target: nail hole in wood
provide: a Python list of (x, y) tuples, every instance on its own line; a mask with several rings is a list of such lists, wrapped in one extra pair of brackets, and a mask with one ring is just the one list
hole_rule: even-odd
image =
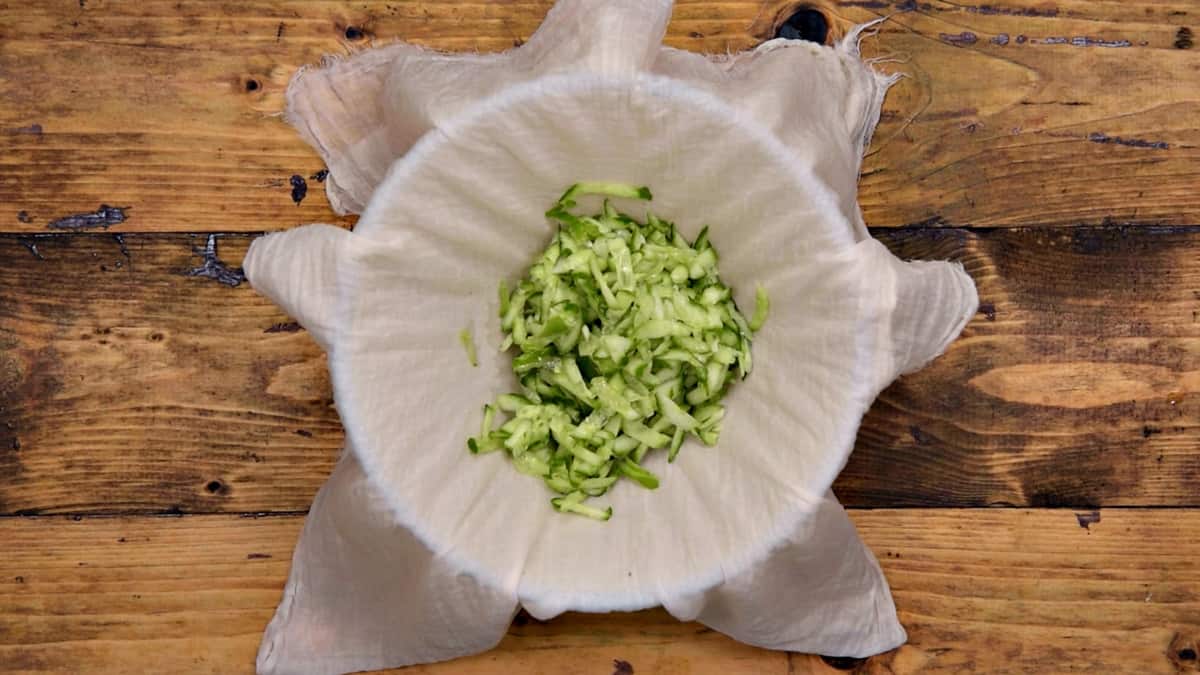
[(253, 79), (248, 79), (245, 84), (245, 90), (248, 92), (253, 92), (259, 90), (261, 85), (257, 80)]
[(800, 7), (777, 28), (775, 37), (796, 40), (804, 40), (824, 45), (829, 35), (829, 23), (825, 16), (819, 11), (810, 7)]
[(1178, 651), (1177, 656), (1182, 661), (1193, 661), (1197, 660), (1197, 651), (1191, 648), (1185, 648)]
[(356, 41), (361, 40), (366, 36), (363, 30), (355, 26), (348, 26), (345, 30), (344, 35), (347, 40)]
[(206, 484), (205, 489), (210, 493), (215, 494), (221, 492), (224, 486), (221, 482), (217, 480), (213, 480)]

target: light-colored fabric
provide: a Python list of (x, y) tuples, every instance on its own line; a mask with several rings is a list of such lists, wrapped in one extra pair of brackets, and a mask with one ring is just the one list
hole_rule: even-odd
[(516, 597), (480, 583), (429, 550), (406, 529), (398, 524), (361, 468), (352, 451), (346, 451), (316, 497), (293, 557), (293, 563), (282, 601), (259, 650), (258, 672), (330, 675), (437, 661), (492, 648), (503, 637), (517, 609)]
[[(775, 40), (749, 53), (716, 60), (659, 47), (671, 2), (561, 0), (527, 46), (499, 56), (447, 56), (396, 44), (298, 75), (289, 92), (289, 115), (331, 168), (330, 198), (344, 210), (365, 209), (354, 233), (322, 225), (259, 238), (244, 261), (250, 283), (290, 311), (328, 351), (338, 407), (365, 486), (337, 504), (373, 514), (369, 524), (328, 516), (329, 500), (315, 502), (279, 613), (267, 631), (259, 664), (263, 673), (332, 672), (447, 658), (486, 648), (497, 640), (497, 617), (510, 616), (516, 603), (543, 620), (568, 610), (615, 611), (662, 605), (680, 619), (698, 619), (748, 644), (860, 657), (895, 647), (905, 640), (884, 577), (828, 489), (849, 455), (861, 417), (883, 386), (940, 354), (976, 309), (974, 286), (958, 264), (901, 262), (868, 236), (855, 200), (858, 169), (889, 82), (857, 56), (857, 32), (833, 48)], [(721, 441), (714, 449), (688, 443), (672, 466), (657, 452), (646, 463), (663, 481), (654, 492), (623, 481), (604, 498), (615, 508), (612, 520), (601, 523), (554, 513), (541, 482), (513, 471), (502, 453), (471, 457), (464, 440), (478, 428), (481, 405), (515, 386), (496, 316), (496, 283), (516, 281), (553, 233), (542, 213), (567, 185), (582, 179), (648, 184), (656, 197), (648, 207), (693, 237), (705, 223), (721, 256), (720, 271), (746, 307), (758, 283), (772, 296), (772, 315), (754, 341), (755, 371), (731, 390)], [(381, 561), (322, 562), (323, 549), (367, 532), (367, 539), (401, 538)], [(456, 644), (412, 630), (412, 618), (434, 612), (458, 622)], [(347, 638), (331, 657), (311, 639), (312, 626), (332, 624)], [(455, 337), (465, 327), (475, 335), (480, 366), (471, 367)], [(395, 626), (394, 648), (371, 652), (366, 644), (385, 639), (388, 624)], [(370, 592), (393, 583), (406, 600), (399, 618), (395, 596)], [(344, 556), (372, 555), (370, 548), (350, 546)], [(458, 610), (468, 596), (469, 617)]]

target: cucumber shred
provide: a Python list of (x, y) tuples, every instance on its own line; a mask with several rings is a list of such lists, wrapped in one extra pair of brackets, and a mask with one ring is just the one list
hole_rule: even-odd
[(468, 361), (472, 367), (478, 367), (478, 362), (477, 353), (472, 334), (469, 329), (463, 329), (459, 334), (459, 340), (465, 351)]
[[(540, 478), (557, 496), (550, 501), (555, 510), (598, 520), (611, 519), (612, 508), (589, 505), (623, 477), (652, 490), (661, 480), (641, 464), (648, 452), (663, 449), (673, 463), (688, 435), (711, 447), (719, 438), (724, 411), (721, 400), (733, 382), (747, 376), (752, 368), (751, 337), (766, 321), (769, 306), (766, 291), (759, 285), (752, 319), (742, 315), (718, 273), (718, 256), (705, 229), (690, 243), (671, 223), (648, 213), (645, 223), (615, 209), (606, 199), (600, 213), (584, 216), (573, 214), (577, 197), (588, 194), (651, 201), (649, 188), (615, 183), (583, 182), (569, 187), (545, 215), (559, 230), (522, 280), (513, 287), (501, 280), (498, 291), (503, 350), (514, 349), (513, 370), (521, 384), (521, 392), (504, 394), (484, 408), (481, 433), (466, 442), (472, 455), (505, 450), (518, 471)], [(459, 336), (473, 366), (478, 363), (469, 331)]]

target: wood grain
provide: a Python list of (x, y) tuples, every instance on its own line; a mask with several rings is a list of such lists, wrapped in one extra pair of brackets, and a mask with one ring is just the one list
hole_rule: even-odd
[[(40, 238), (0, 237), (0, 514), (303, 511), (330, 470), (342, 439), (322, 354), (306, 333), (245, 284), (233, 287), (187, 273), (201, 264), (205, 238), (182, 235), (124, 235), (123, 245), (110, 235), (92, 234)], [(856, 451), (834, 490), (851, 506), (1030, 506), (1200, 505), (1200, 257), (1200, 229), (1080, 228), (1066, 231), (912, 229), (877, 233), (901, 257), (961, 259), (978, 283), (983, 309), (945, 356), (886, 391), (863, 422)], [(218, 237), (216, 256), (236, 266), (249, 238)]]
[[(0, 426), (0, 513), (63, 512), (158, 512), (304, 510), (333, 463), (342, 438), (321, 350), (270, 302), (244, 284), (234, 287), (188, 273), (203, 266), (204, 236), (115, 236), (78, 234), (0, 243)], [(236, 269), (250, 239), (224, 236), (216, 246), (217, 257)]]
[(1083, 228), (1074, 230), (882, 231), (876, 233), (900, 257), (961, 260), (977, 282), (982, 310), (947, 353), (925, 369), (900, 380), (881, 395), (863, 422), (854, 454), (834, 489), (846, 503), (863, 506), (935, 505), (974, 506), (1196, 505), (1200, 494), (1200, 316), (1200, 229)]
[[(263, 231), (314, 221), (354, 222), (333, 216), (314, 176), (321, 163), (279, 116), (288, 77), (302, 64), (400, 38), (439, 49), (497, 51), (518, 44), (534, 30), (551, 3), (547, 0), (485, 2), (382, 0), (354, 3), (261, 0), (245, 3), (57, 1), (32, 5), (0, 5), (0, 203), (0, 232), (38, 232), (63, 216), (94, 211), (101, 204), (131, 208), (113, 231)], [(863, 47), (868, 55), (900, 58), (881, 67), (909, 74), (892, 91), (863, 176), (861, 200), (868, 222), (878, 226), (925, 224), (991, 226), (1126, 223), (1150, 225), (1199, 223), (1197, 101), (1200, 73), (1189, 35), (1197, 12), (1186, 2), (1031, 0), (968, 4), (952, 2), (818, 2), (838, 32), (879, 15), (891, 17)], [(680, 0), (666, 42), (677, 47), (714, 52), (752, 48), (800, 3), (789, 0)], [(290, 177), (305, 178), (308, 197), (294, 205)]]
[[(859, 663), (771, 652), (740, 645), (697, 624), (680, 624), (660, 610), (612, 615), (569, 614), (546, 623), (521, 618), (496, 650), (472, 658), (394, 672), (469, 675), (501, 672), (608, 675), (616, 658), (629, 662), (635, 672), (659, 675), (836, 673), (835, 665), (862, 673), (1171, 673), (1196, 670), (1194, 652), (1200, 630), (1200, 510), (1107, 509), (1085, 529), (1074, 512), (1061, 510), (921, 510), (851, 512), (860, 532), (882, 561), (911, 641), (901, 649)], [(0, 671), (74, 672), (84, 662), (91, 673), (177, 672), (250, 673), (259, 638), (277, 603), (301, 517), (186, 516), (181, 518), (0, 518), (0, 539), (6, 543), (0, 566)]]
[[(570, 614), (544, 624), (521, 617), (498, 648), (480, 656), (396, 673), (608, 675), (620, 658), (640, 674), (1163, 673), (1200, 672), (1200, 194), (1200, 53), (1193, 44), (1200, 8), (1185, 0), (998, 0), (994, 2), (818, 0), (678, 0), (666, 43), (710, 53), (752, 48), (801, 5), (824, 11), (837, 38), (857, 22), (890, 17), (862, 47), (885, 70), (907, 74), (890, 93), (862, 176), (860, 202), (877, 235), (901, 257), (960, 259), (979, 283), (982, 310), (944, 357), (884, 392), (864, 421), (855, 453), (834, 489), (849, 506), (904, 507), (850, 513), (885, 568), (911, 641), (899, 650), (860, 662), (762, 651), (656, 611), (609, 615)], [(322, 354), (303, 329), (240, 281), (238, 266), (251, 234), (311, 222), (354, 223), (331, 213), (319, 181), (321, 162), (281, 119), (284, 87), (298, 66), (399, 38), (450, 51), (498, 51), (520, 44), (540, 22), (552, 0), (364, 0), (252, 0), (247, 2), (57, 0), (0, 4), (0, 229), (0, 308), (0, 672), (249, 673), (260, 636), (278, 601), (303, 511), (332, 467), (342, 440)], [(76, 233), (48, 235), (56, 219), (96, 213), (65, 223)], [(292, 176), (304, 180), (308, 193), (296, 204)], [(1077, 508), (935, 508), (985, 506)]]

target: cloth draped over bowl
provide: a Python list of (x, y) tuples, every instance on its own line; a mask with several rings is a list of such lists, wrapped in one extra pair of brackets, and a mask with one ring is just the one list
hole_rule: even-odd
[[(243, 264), (251, 284), (298, 320), (328, 353), (335, 398), (347, 435), (347, 449), (313, 504), (299, 541), (282, 601), (264, 636), (257, 663), (260, 673), (341, 673), (447, 660), (496, 646), (520, 607), (541, 620), (569, 611), (625, 611), (661, 605), (680, 620), (696, 620), (746, 643), (776, 649), (860, 657), (894, 648), (906, 640), (883, 573), (829, 488), (847, 460), (863, 414), (884, 386), (941, 354), (977, 309), (976, 288), (959, 264), (900, 261), (869, 235), (857, 204), (857, 176), (891, 78), (875, 71), (857, 52), (862, 26), (831, 47), (776, 39), (743, 53), (711, 58), (660, 45), (673, 4), (668, 0), (560, 0), (527, 44), (502, 54), (444, 54), (397, 42), (298, 72), (287, 92), (287, 118), (327, 162), (329, 200), (338, 212), (362, 214), (355, 231), (315, 224), (259, 238)], [(714, 449), (688, 444), (674, 464), (647, 459), (663, 483), (655, 492), (620, 484), (609, 494), (615, 517), (605, 524), (553, 513), (540, 482), (512, 471), (502, 453), (472, 458), (464, 449), (483, 403), (514, 387), (509, 359), (501, 353), (495, 291), (498, 280), (516, 281), (553, 232), (541, 214), (567, 185), (582, 179), (648, 184), (656, 196), (648, 207), (692, 236), (706, 223), (740, 305), (751, 306), (756, 283), (769, 289), (773, 313), (754, 343), (755, 372), (731, 389), (722, 440)], [(467, 326), (479, 346), (479, 367), (468, 364), (455, 337)]]

